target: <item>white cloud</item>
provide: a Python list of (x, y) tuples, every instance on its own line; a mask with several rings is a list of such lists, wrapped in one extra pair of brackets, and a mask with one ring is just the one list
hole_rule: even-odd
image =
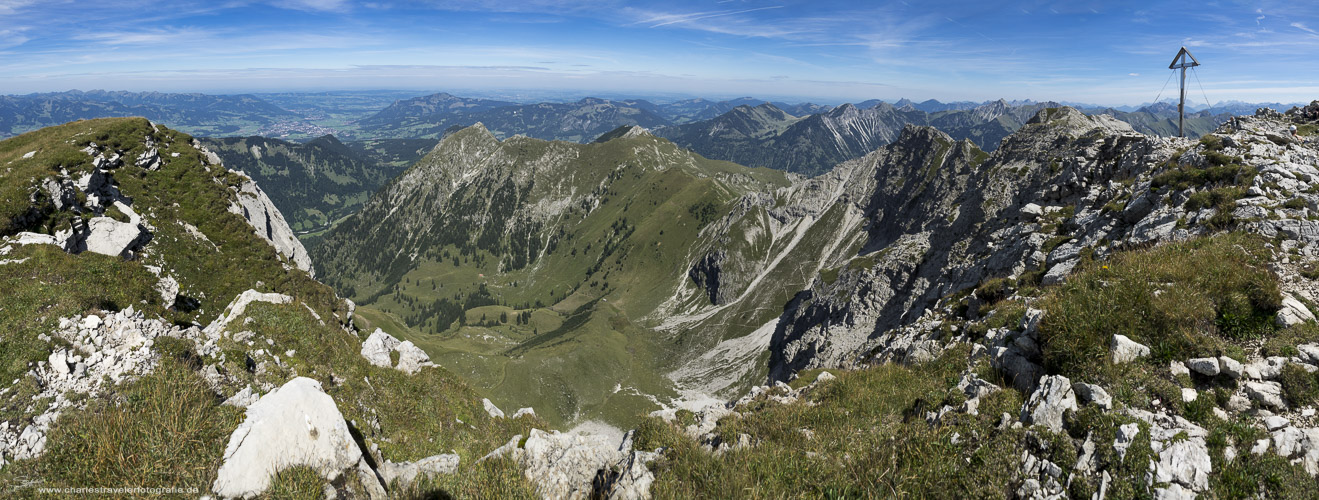
[(1308, 27), (1304, 24), (1300, 22), (1294, 22), (1289, 25), (1293, 27), (1305, 31), (1313, 35), (1319, 35), (1319, 31), (1317, 31)]
[(780, 5), (740, 10), (731, 10), (691, 13), (692, 14), (662, 14), (652, 18), (639, 22), (643, 24), (650, 24), (652, 28), (665, 26), (675, 24), (688, 24), (707, 19), (743, 14), (760, 11), (774, 9), (778, 9), (784, 7)]
[(317, 12), (345, 12), (351, 9), (352, 5), (346, 0), (278, 0), (272, 3), (272, 4), (278, 7), (287, 9)]
[(1136, 73), (1134, 72), (1132, 73), (1128, 73), (1129, 76), (1136, 77), (1140, 76), (1140, 73)]
[(13, 14), (23, 7), (35, 3), (35, 0), (0, 0), (0, 15), (4, 15)]

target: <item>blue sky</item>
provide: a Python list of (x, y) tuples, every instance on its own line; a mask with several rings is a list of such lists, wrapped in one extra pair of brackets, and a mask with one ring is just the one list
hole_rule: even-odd
[[(1308, 0), (1287, 2), (1043, 1), (1024, 2), (753, 0), (631, 2), (604, 0), (373, 1), (319, 0), (234, 1), (152, 0), (81, 2), (54, 0), (0, 0), (0, 94), (86, 89), (227, 92), (344, 89), (533, 89), (563, 91), (809, 99), (820, 103), (898, 98), (954, 100), (1019, 99), (1058, 100), (1117, 105), (1152, 101), (1169, 76), (1168, 63), (1182, 44), (1202, 62), (1190, 84), (1193, 99), (1295, 102), (1319, 99), (1319, 6)], [(1175, 94), (1173, 79), (1163, 98)]]

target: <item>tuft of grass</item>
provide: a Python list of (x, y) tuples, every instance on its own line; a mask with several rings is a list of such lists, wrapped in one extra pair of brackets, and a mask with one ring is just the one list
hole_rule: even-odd
[(1296, 364), (1288, 363), (1283, 368), (1279, 379), (1283, 388), (1284, 396), (1292, 407), (1300, 407), (1312, 405), (1319, 400), (1319, 378), (1314, 374), (1308, 372)]
[(306, 466), (297, 466), (279, 470), (272, 479), (271, 486), (266, 492), (267, 498), (274, 498), (296, 500), (317, 500), (325, 498), (325, 481), (314, 468)]
[(975, 291), (976, 296), (989, 305), (995, 304), (1010, 296), (1015, 283), (1014, 281), (1007, 278), (1000, 277), (986, 280), (977, 287)]
[(242, 419), (241, 411), (223, 405), (198, 374), (173, 358), (163, 358), (154, 373), (115, 388), (113, 399), (93, 399), (86, 409), (65, 412), (56, 422), (48, 436), (45, 455), (35, 460), (17, 462), (6, 467), (0, 477), (0, 485), (30, 477), (38, 478), (42, 485), (54, 487), (196, 487), (201, 491), (208, 491), (220, 462), (228, 436)]
[(1170, 169), (1154, 177), (1151, 186), (1155, 188), (1169, 187), (1178, 190), (1216, 186), (1230, 186), (1249, 187), (1258, 171), (1253, 167), (1238, 165), (1239, 159), (1234, 157), (1228, 158), (1220, 158), (1221, 154), (1214, 152), (1210, 152), (1205, 155), (1210, 159), (1211, 166), (1202, 168), (1176, 164), (1172, 165)]
[(1267, 269), (1268, 253), (1261, 238), (1239, 233), (1224, 234), (1118, 254), (1105, 262), (1083, 263), (1080, 270), (1062, 286), (1047, 289), (1037, 306), (1047, 311), (1040, 325), (1040, 343), (1046, 370), (1072, 377), (1087, 377), (1108, 371), (1107, 350), (1113, 334), (1123, 334), (1154, 349), (1152, 359), (1157, 362), (1221, 353), (1233, 343), (1261, 338), (1276, 331), (1272, 320), (1282, 301), (1276, 277)]
[(464, 466), (457, 474), (436, 476), (422, 479), (405, 488), (390, 490), (391, 497), (408, 500), (428, 500), (438, 498), (489, 498), (512, 499), (534, 499), (540, 497), (524, 477), (520, 467), (512, 459), (505, 457)]

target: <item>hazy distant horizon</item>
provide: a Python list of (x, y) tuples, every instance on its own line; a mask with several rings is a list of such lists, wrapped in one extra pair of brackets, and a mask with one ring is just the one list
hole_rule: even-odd
[[(1059, 102), (1066, 105), (1090, 107), (1138, 108), (1154, 104), (1156, 102), (1122, 103), (1098, 103), (1072, 99), (1055, 100), (1047, 99), (1019, 99), (997, 98), (980, 100), (961, 99), (916, 98), (907, 96), (889, 97), (872, 97), (844, 100), (808, 96), (727, 94), (721, 95), (677, 93), (661, 93), (542, 89), (419, 89), (397, 88), (315, 88), (214, 90), (210, 89), (161, 90), (153, 89), (138, 90), (126, 89), (91, 88), (84, 89), (68, 88), (69, 89), (16, 93), (0, 93), (4, 96), (20, 97), (36, 94), (56, 94), (68, 92), (149, 92), (218, 95), (252, 95), (309, 94), (325, 93), (330, 94), (401, 94), (396, 98), (403, 99), (445, 93), (464, 98), (496, 99), (525, 104), (544, 102), (570, 103), (587, 98), (598, 98), (616, 100), (639, 99), (661, 104), (692, 99), (704, 99), (712, 101), (726, 101), (746, 98), (791, 104), (811, 103), (820, 105), (837, 106), (847, 103), (856, 104), (866, 101), (879, 100), (890, 103), (905, 99), (918, 103), (934, 100), (944, 104), (967, 103), (983, 104), (1001, 99), (1008, 101)], [(1188, 99), (1187, 110), (1194, 112), (1226, 104), (1238, 103), (1257, 104), (1281, 104), (1286, 106), (1307, 105), (1311, 100), (1287, 102), (1269, 101), (1216, 101), (1207, 107), (1205, 102)], [(1162, 97), (1159, 102), (1176, 104), (1176, 94), (1172, 97)]]

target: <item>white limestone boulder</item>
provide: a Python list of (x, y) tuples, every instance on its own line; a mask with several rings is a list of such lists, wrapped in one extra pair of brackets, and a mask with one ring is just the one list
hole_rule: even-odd
[(369, 494), (383, 498), (384, 490), (367, 464), (362, 451), (351, 435), (343, 417), (331, 397), (323, 392), (320, 383), (310, 378), (297, 377), (247, 407), (244, 421), (231, 435), (212, 489), (221, 498), (250, 498), (262, 494), (270, 487), (273, 476), (281, 470), (295, 466), (306, 466), (315, 470), (328, 481), (337, 481), (352, 473), (361, 479)]
[(1024, 405), (1022, 413), (1022, 421), (1029, 424), (1042, 425), (1054, 432), (1062, 432), (1064, 415), (1067, 410), (1077, 411), (1076, 395), (1068, 378), (1058, 375), (1050, 375), (1041, 378), (1039, 386)]
[(1152, 350), (1149, 347), (1134, 341), (1123, 335), (1117, 334), (1112, 337), (1109, 350), (1111, 359), (1114, 364), (1120, 364), (1130, 362), (1142, 357), (1148, 356)]
[(378, 328), (363, 342), (360, 353), (371, 365), (388, 368), (392, 366), (391, 354), (396, 346), (401, 342), (382, 330)]
[(106, 255), (126, 257), (130, 256), (131, 252), (139, 248), (149, 240), (151, 235), (140, 224), (120, 222), (110, 217), (96, 217), (88, 220), (88, 232), (84, 241), (87, 251)]
[(1276, 320), (1277, 326), (1288, 327), (1299, 325), (1308, 322), (1312, 322), (1316, 320), (1314, 314), (1301, 302), (1288, 293), (1283, 299), (1281, 308), (1277, 313)]
[[(435, 366), (424, 351), (409, 341), (401, 341), (378, 328), (363, 343), (360, 353), (372, 365), (385, 368), (392, 367), (409, 374), (415, 374), (425, 367)], [(399, 355), (398, 362), (394, 364), (392, 356), (396, 351)]]

